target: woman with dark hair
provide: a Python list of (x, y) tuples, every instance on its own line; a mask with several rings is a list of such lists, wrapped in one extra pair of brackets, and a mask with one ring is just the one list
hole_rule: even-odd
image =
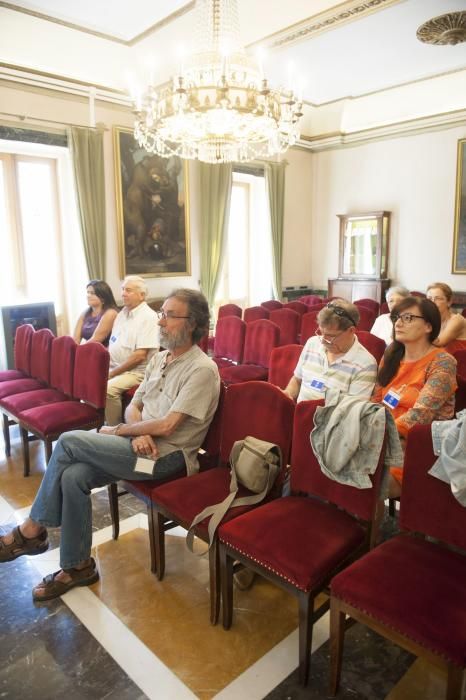
[(439, 310), (441, 318), (441, 326), (439, 334), (434, 344), (441, 347), (451, 353), (457, 350), (466, 349), (466, 319), (460, 314), (454, 313), (451, 309), (453, 294), (451, 287), (445, 283), (439, 282), (434, 282), (427, 287), (427, 298), (434, 302)]
[(85, 342), (90, 340), (100, 342), (106, 346), (108, 343), (113, 324), (118, 312), (117, 306), (110, 286), (105, 282), (101, 280), (91, 280), (86, 287), (87, 293), (88, 308), (80, 315), (75, 328), (73, 336), (77, 343)]
[[(432, 344), (439, 334), (441, 322), (439, 310), (432, 301), (418, 297), (407, 297), (398, 303), (391, 312), (393, 326), (394, 340), (386, 350), (379, 370), (378, 377), (372, 400), (386, 405), (392, 412), (403, 445), (411, 428), (417, 424), (428, 424), (435, 420), (444, 420), (454, 417), (454, 396), (456, 389), (456, 360), (448, 353)], [(401, 491), (402, 468), (391, 467), (389, 497), (399, 496)]]

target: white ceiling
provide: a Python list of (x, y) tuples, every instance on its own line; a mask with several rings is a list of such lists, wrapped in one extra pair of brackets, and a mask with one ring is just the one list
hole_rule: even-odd
[[(294, 64), (295, 83), (303, 82), (304, 98), (316, 105), (349, 96), (355, 96), (397, 85), (466, 68), (466, 43), (455, 46), (433, 46), (423, 44), (416, 39), (416, 28), (428, 19), (449, 11), (466, 10), (466, 0), (401, 0), (395, 4), (345, 24), (339, 24), (330, 29), (279, 49), (268, 49), (264, 64), (265, 72), (273, 84), (288, 84), (289, 63)], [(181, 10), (181, 16), (168, 22), (162, 30), (156, 30), (147, 42), (157, 54), (157, 46), (164, 46), (164, 61), (158, 61), (159, 69), (156, 79), (161, 82), (171, 76), (163, 74), (174, 65), (168, 56), (169, 51), (175, 52), (183, 40), (192, 12), (191, 3), (184, 0), (133, 0), (129, 2), (118, 0), (35, 0), (31, 2), (0, 3), (4, 8), (22, 8), (125, 41), (133, 39), (173, 13)], [(266, 36), (342, 3), (327, 0), (238, 0), (242, 36), (247, 44), (260, 43)], [(57, 50), (56, 67), (49, 67), (61, 75), (62, 55)], [(35, 68), (29, 55), (17, 64)], [(71, 30), (85, 42), (87, 34), (76, 27)], [(141, 41), (136, 49), (142, 48), (145, 41)]]

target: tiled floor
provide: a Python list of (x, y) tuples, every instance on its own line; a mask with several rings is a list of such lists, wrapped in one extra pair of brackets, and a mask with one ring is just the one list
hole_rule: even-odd
[[(58, 532), (50, 532), (51, 550), (39, 557), (25, 558), (0, 566), (0, 661), (0, 697), (12, 700), (40, 698), (73, 700), (109, 698), (117, 700), (168, 699), (232, 700), (268, 698), (272, 700), (320, 700), (328, 697), (328, 616), (315, 625), (311, 685), (305, 690), (297, 683), (297, 609), (295, 599), (260, 579), (248, 592), (235, 591), (235, 619), (230, 632), (209, 624), (208, 568), (206, 559), (195, 557), (186, 550), (181, 530), (167, 536), (166, 578), (160, 583), (150, 572), (144, 507), (129, 494), (120, 499), (122, 526), (119, 541), (112, 541), (106, 490), (93, 494), (95, 553), (102, 579), (91, 588), (75, 589), (61, 599), (39, 605), (32, 603), (30, 590), (40, 577), (58, 568)], [(357, 624), (347, 634), (342, 686), (338, 697), (344, 700), (442, 700), (446, 682), (441, 674)], [(31, 447), (31, 477), (23, 478), (19, 438), (14, 434), (11, 459), (6, 459), (0, 442), (0, 525), (3, 532), (26, 515), (44, 470), (42, 446), (36, 444)], [(393, 528), (394, 522), (387, 520), (386, 529)]]

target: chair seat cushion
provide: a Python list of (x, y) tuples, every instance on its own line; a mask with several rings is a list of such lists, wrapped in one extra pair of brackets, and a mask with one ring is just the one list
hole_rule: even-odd
[(0, 399), (13, 395), (38, 389), (44, 389), (45, 385), (37, 380), (32, 378), (22, 378), (15, 380), (0, 382)]
[(325, 582), (345, 558), (350, 556), (365, 540), (365, 530), (354, 518), (333, 506), (312, 498), (291, 496), (276, 499), (233, 520), (220, 526), (218, 539), (262, 566), (288, 581), (295, 587), (306, 592), (317, 587)]
[(466, 665), (466, 557), (434, 543), (409, 535), (399, 535), (373, 550), (334, 578), (331, 585), (333, 595), (430, 650), (463, 667)]
[(232, 367), (236, 366), (233, 362), (233, 361), (227, 358), (215, 357), (211, 358), (216, 364), (219, 369), (221, 369), (227, 367)]
[(71, 400), (33, 408), (20, 412), (17, 416), (20, 422), (32, 430), (40, 433), (45, 436), (57, 434), (90, 425), (100, 425), (103, 421), (103, 413), (98, 412), (95, 408), (87, 404), (75, 400)]
[(46, 389), (40, 389), (33, 391), (29, 391), (9, 396), (1, 400), (0, 406), (14, 415), (31, 408), (47, 405), (53, 403), (61, 402), (69, 400), (67, 396), (61, 392), (53, 389), (48, 388)]
[(220, 368), (220, 378), (227, 384), (238, 383), (248, 381), (267, 381), (268, 375), (268, 369), (257, 365), (251, 365), (246, 364), (242, 365), (235, 365), (230, 367)]
[(11, 369), (9, 370), (0, 371), (0, 382), (9, 381), (25, 378), (28, 376), (23, 372), (19, 370)]

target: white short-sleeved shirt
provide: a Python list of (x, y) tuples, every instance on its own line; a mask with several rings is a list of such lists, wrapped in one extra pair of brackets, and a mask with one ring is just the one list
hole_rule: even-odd
[(329, 363), (326, 349), (318, 336), (312, 336), (306, 343), (301, 355), (294, 373), (295, 377), (302, 381), (297, 401), (323, 399), (328, 388), (339, 389), (342, 393), (350, 395), (358, 395), (362, 398), (370, 398), (375, 384), (377, 372), (377, 364), (375, 358), (364, 348), (356, 337), (352, 346), (346, 353), (333, 362)]
[(108, 348), (110, 355), (110, 370), (125, 362), (136, 349), (151, 349), (146, 360), (135, 367), (130, 371), (143, 374), (150, 358), (159, 346), (159, 331), (157, 314), (143, 301), (136, 308), (129, 310), (124, 307), (117, 316), (113, 325)]
[(370, 333), (382, 339), (388, 346), (393, 340), (393, 324), (390, 317), (389, 313), (383, 314), (377, 317), (372, 327)]
[(218, 404), (220, 388), (220, 380), (217, 365), (195, 344), (186, 352), (167, 364), (168, 350), (161, 351), (152, 358), (147, 367), (144, 379), (135, 394), (132, 403), (142, 407), (142, 420), (161, 419), (173, 412), (185, 414), (186, 418), (170, 436), (155, 438), (159, 455), (164, 456), (176, 450), (182, 450), (185, 457), (188, 474), (198, 471), (197, 453), (203, 441)]

